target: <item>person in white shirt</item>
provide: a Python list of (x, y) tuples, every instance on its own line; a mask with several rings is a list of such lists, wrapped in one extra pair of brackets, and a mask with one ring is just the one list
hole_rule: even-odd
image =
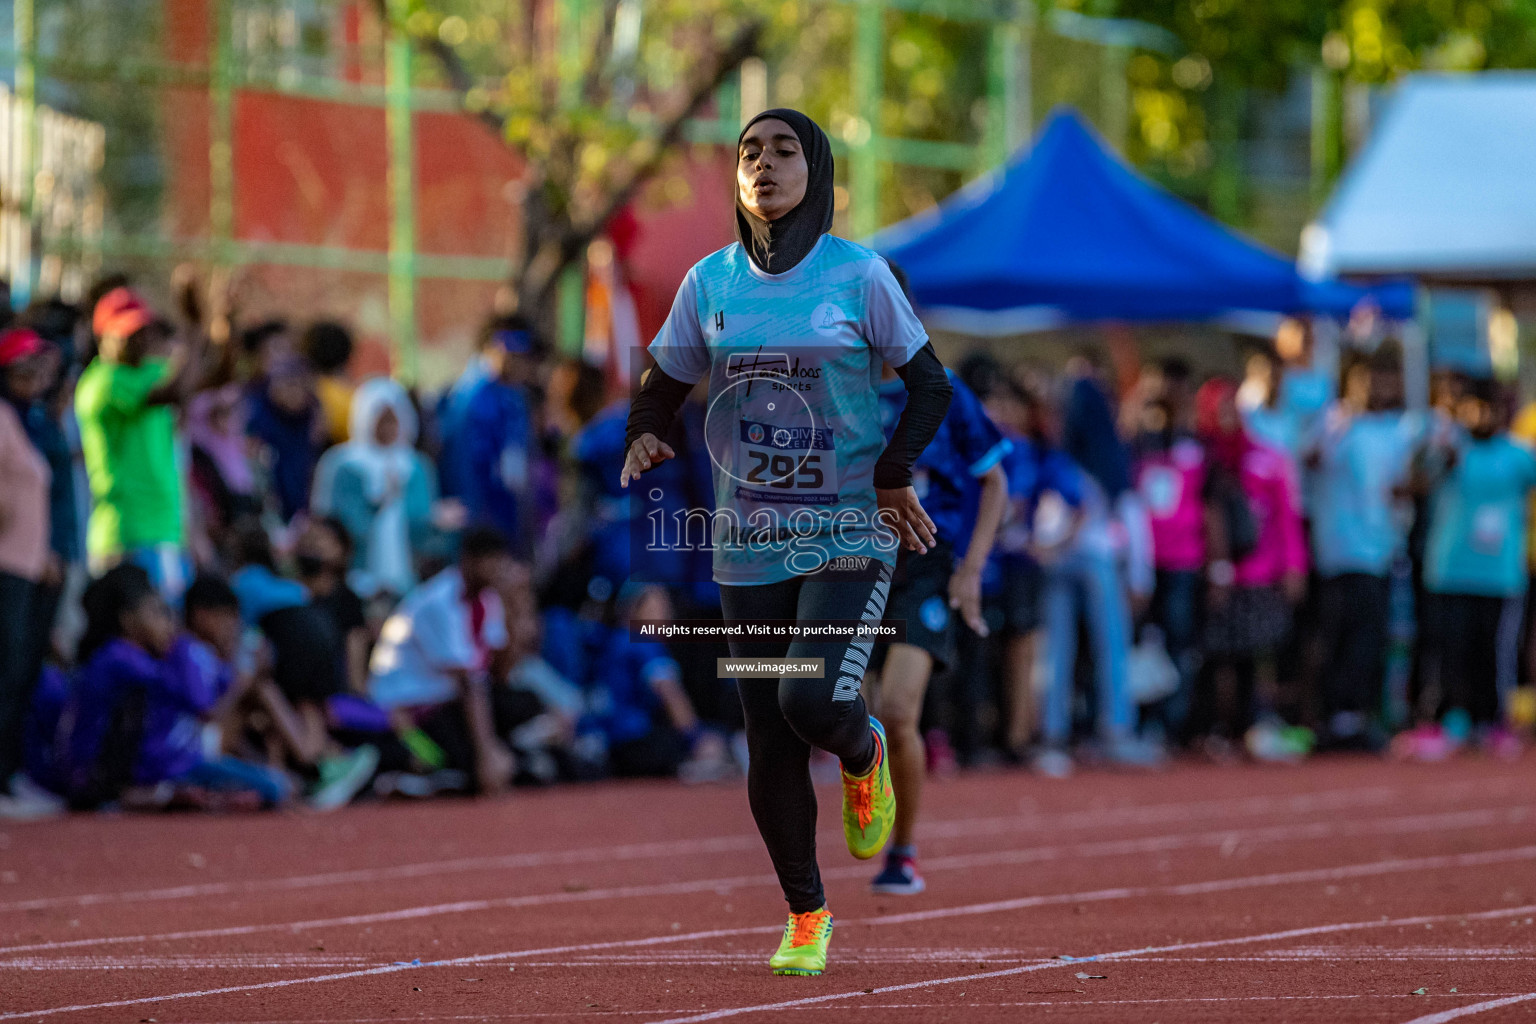
[(437, 574), (410, 592), (384, 624), (370, 663), (369, 694), (403, 729), (420, 728), (445, 751), (450, 766), (470, 772), (478, 792), (499, 793), (508, 785), (516, 763), (502, 737), (539, 710), (525, 707), (514, 692), (494, 682), (505, 678), (510, 667), (505, 612), (497, 591), (512, 574), (513, 564), (504, 539), (491, 528), (475, 528), (463, 535), (458, 564)]

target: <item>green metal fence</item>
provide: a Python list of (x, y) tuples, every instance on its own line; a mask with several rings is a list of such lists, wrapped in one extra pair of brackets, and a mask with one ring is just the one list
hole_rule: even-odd
[[(174, 13), (156, 0), (12, 0), (12, 47), (0, 57), (13, 71), (16, 97), (23, 111), (34, 109), (44, 92), (59, 92), (59, 105), (97, 108), (108, 132), (106, 224), (90, 245), (105, 263), (161, 268), (177, 260), (383, 276), (387, 285), (387, 328), (401, 374), (411, 380), (420, 372), (418, 283), (434, 279), (489, 283), (505, 280), (509, 264), (499, 257), (418, 252), (411, 113), (458, 111), (457, 95), (419, 84), (422, 59), (398, 36), (374, 40), (366, 54), (344, 59), (382, 64), (382, 82), (342, 76), (334, 42), (306, 43), (309, 26), (337, 18), (337, 6), (324, 0), (204, 0), (211, 37), (204, 62), (178, 61), (161, 44)], [(1083, 107), (1113, 138), (1128, 130), (1123, 60), (1133, 47), (1164, 44), (1142, 27), (1064, 15), (1040, 22), (1033, 3), (1010, 0), (807, 0), (808, 6), (845, 9), (853, 24), (846, 42), (852, 115), (832, 131), (846, 189), (841, 230), (860, 238), (994, 166), (1024, 141), (1049, 105), (1065, 100)], [(389, 243), (386, 251), (341, 245), (262, 241), (237, 237), (233, 98), (242, 90), (313, 99), (384, 110), (389, 157)], [(167, 224), (165, 195), (155, 204), (153, 177), (134, 170), (144, 155), (124, 148), (124, 128), (113, 120), (125, 111), (155, 111), (159, 97), (207, 94), (207, 230), (175, 231)], [(963, 77), (974, 84), (974, 117), (916, 135), (886, 133), (881, 108), (903, 84), (887, 72), (894, 44), (916, 18), (957, 33), (966, 48)], [(712, 116), (691, 122), (685, 136), (694, 143), (732, 143), (741, 123), (742, 83), (738, 76), (721, 88)], [(248, 42), (256, 19), (283, 26), (293, 45), (273, 55), (254, 52)], [(766, 98), (774, 102), (792, 70), (793, 56), (769, 55)], [(80, 256), (81, 239), (49, 239), (35, 258)], [(121, 41), (90, 18), (122, 19)], [(563, 0), (563, 10), (575, 16), (596, 0)], [(32, 189), (16, 196), (22, 216), (31, 217)], [(903, 206), (901, 184), (913, 181), (921, 187)], [(24, 272), (14, 282), (23, 297), (32, 283)], [(17, 168), (24, 181), (34, 180), (36, 166)], [(164, 124), (147, 129), (151, 146)]]

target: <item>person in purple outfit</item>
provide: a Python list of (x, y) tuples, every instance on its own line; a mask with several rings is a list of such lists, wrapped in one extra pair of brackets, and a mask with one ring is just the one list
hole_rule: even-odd
[(238, 759), (204, 748), (204, 724), (220, 717), (229, 702), (239, 698), (233, 675), (205, 646), (179, 632), (175, 618), (142, 568), (120, 564), (92, 584), (84, 594), (88, 621), (68, 712), (73, 723), (67, 743), (67, 786), (73, 803), (90, 806), (157, 789), (204, 791), (233, 796), (252, 795), (267, 807), (287, 804), (294, 795), (295, 785), (283, 770)]

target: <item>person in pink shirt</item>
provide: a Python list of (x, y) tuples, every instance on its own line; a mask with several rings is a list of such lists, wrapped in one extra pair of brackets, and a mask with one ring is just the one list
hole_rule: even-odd
[(1207, 456), (1200, 442), (1179, 429), (1176, 405), (1165, 396), (1150, 400), (1142, 411), (1136, 445), (1135, 486), (1147, 511), (1151, 531), (1156, 580), (1151, 603), (1141, 627), (1155, 626), (1161, 633), (1168, 655), (1179, 671), (1179, 687), (1175, 692), (1142, 712), (1148, 722), (1162, 729), (1168, 741), (1184, 742), (1200, 659), (1199, 636), (1206, 556), (1206, 518)]
[[(1244, 735), (1250, 752), (1256, 757), (1289, 759), (1302, 754), (1272, 710), (1275, 686), (1275, 654), (1290, 632), (1292, 606), (1304, 596), (1307, 562), (1295, 467), (1286, 455), (1250, 438), (1235, 404), (1236, 384), (1218, 376), (1202, 386), (1196, 397), (1197, 433), (1208, 454), (1211, 479), (1207, 486), (1208, 606), (1204, 637), (1206, 654), (1224, 683), (1236, 683), (1237, 702), (1234, 719), (1225, 723), (1228, 736)], [(1214, 747), (1225, 748), (1219, 738)]]
[(13, 777), (22, 769), (23, 725), (40, 661), (42, 639), (31, 635), (31, 606), (50, 559), (49, 530), (49, 490), (52, 474), (46, 461), (30, 440), (12, 399), (31, 399), (46, 386), (46, 343), (31, 329), (13, 328), (0, 333), (0, 452), (0, 818), (29, 817), (26, 795), (15, 793)]

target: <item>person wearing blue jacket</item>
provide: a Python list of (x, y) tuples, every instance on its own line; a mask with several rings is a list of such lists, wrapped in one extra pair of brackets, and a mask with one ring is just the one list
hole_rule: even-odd
[(439, 468), (443, 493), (464, 503), (469, 525), (493, 526), (506, 538), (514, 556), (527, 557), (534, 543), (529, 493), (537, 442), (533, 421), (534, 404), (528, 390), (540, 353), (539, 341), (526, 321), (516, 316), (491, 320), (483, 335), (481, 354), (446, 395), (440, 409), (441, 451)]

